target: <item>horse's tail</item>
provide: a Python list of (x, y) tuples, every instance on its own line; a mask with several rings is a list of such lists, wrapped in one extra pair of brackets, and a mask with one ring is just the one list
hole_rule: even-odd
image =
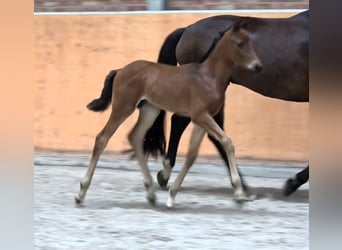
[(104, 82), (104, 86), (101, 92), (101, 93), (100, 97), (91, 101), (87, 106), (88, 109), (93, 111), (98, 112), (103, 111), (108, 108), (109, 104), (111, 103), (112, 97), (112, 92), (113, 82), (118, 70), (113, 70), (109, 72), (109, 73), (106, 77)]
[[(147, 132), (145, 136), (144, 145), (144, 151), (146, 155), (150, 154), (155, 157), (157, 157), (159, 152), (160, 155), (165, 155), (166, 139), (165, 141), (164, 124), (166, 111), (162, 110), (161, 109), (160, 113), (149, 130)], [(160, 50), (158, 58), (158, 63), (162, 63), (172, 65), (177, 65), (177, 60), (175, 50), (176, 52), (176, 47), (185, 29), (184, 27), (177, 29), (167, 36)]]
[(186, 28), (179, 28), (174, 31), (167, 36), (160, 50), (158, 58), (158, 63), (162, 63), (172, 65), (177, 65), (176, 51), (176, 47), (185, 29)]

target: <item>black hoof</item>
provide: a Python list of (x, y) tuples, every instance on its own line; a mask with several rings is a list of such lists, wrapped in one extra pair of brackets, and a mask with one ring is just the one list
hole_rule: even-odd
[(284, 196), (287, 197), (289, 196), (297, 190), (300, 185), (299, 185), (297, 181), (291, 178), (287, 180), (284, 187), (283, 192)]
[(160, 187), (165, 188), (166, 188), (168, 183), (168, 179), (164, 179), (162, 172), (162, 170), (160, 170), (157, 174), (157, 180)]

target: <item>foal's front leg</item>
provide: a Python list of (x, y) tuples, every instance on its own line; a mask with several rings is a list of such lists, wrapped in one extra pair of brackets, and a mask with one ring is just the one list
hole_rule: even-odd
[(205, 129), (207, 133), (214, 137), (214, 138), (220, 142), (222, 146), (225, 150), (229, 162), (230, 170), (231, 177), (234, 190), (235, 199), (239, 202), (250, 200), (252, 200), (255, 198), (252, 196), (248, 197), (245, 192), (242, 185), (242, 181), (236, 165), (235, 153), (235, 149), (231, 139), (224, 133), (223, 129), (219, 127), (215, 121), (208, 113), (204, 113), (196, 118), (194, 122)]

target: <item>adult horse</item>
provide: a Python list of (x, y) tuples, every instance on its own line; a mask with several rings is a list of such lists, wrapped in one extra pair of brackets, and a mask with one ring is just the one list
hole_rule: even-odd
[[(264, 66), (264, 70), (260, 74), (252, 76), (242, 69), (232, 73), (230, 82), (240, 85), (268, 97), (297, 102), (309, 102), (309, 79), (308, 62), (309, 40), (309, 10), (308, 10), (287, 18), (251, 18), (246, 28), (251, 35), (254, 48)], [(175, 65), (179, 63), (180, 65), (192, 62), (200, 62), (205, 58), (220, 38), (220, 33), (239, 17), (232, 15), (221, 15), (205, 18), (185, 28), (177, 29), (168, 36), (161, 47), (158, 62)], [(174, 114), (171, 119), (171, 128), (169, 144), (166, 156), (163, 162), (164, 169), (158, 173), (158, 181), (161, 187), (166, 186), (175, 162), (178, 145), (182, 134), (189, 123), (191, 119)], [(153, 152), (158, 148), (162, 153), (165, 142), (163, 135), (163, 118), (165, 113), (161, 112), (153, 126), (146, 135), (145, 142), (146, 151)], [(307, 167), (293, 178), (287, 180), (284, 190), (284, 195), (289, 195), (308, 180), (309, 172)], [(223, 128), (224, 120), (224, 105), (213, 119)], [(229, 168), (229, 164), (221, 147), (213, 137), (209, 137), (216, 147)]]
[[(111, 87), (103, 89), (102, 93), (106, 98), (95, 99), (87, 105), (89, 109), (99, 111), (105, 110), (112, 101), (112, 111), (106, 125), (96, 137), (95, 144), (86, 176), (81, 180), (80, 187), (76, 202), (81, 203), (84, 199), (91, 182), (98, 160), (109, 140), (122, 123), (134, 112), (135, 108), (140, 106), (139, 118), (128, 138), (130, 143), (133, 148), (142, 172), (149, 202), (154, 205), (155, 199), (153, 180), (149, 170), (143, 149), (143, 140), (147, 131), (151, 126), (162, 109), (191, 118), (194, 127), (185, 163), (181, 171), (170, 190), (167, 206), (173, 206), (175, 197), (186, 174), (196, 158), (200, 144), (206, 132), (216, 139), (224, 150), (229, 163), (235, 199), (239, 202), (251, 199), (244, 191), (239, 173), (236, 166), (234, 148), (232, 141), (216, 123), (213, 117), (219, 111), (225, 100), (225, 91), (232, 72), (238, 68), (242, 68), (251, 74), (260, 72), (262, 66), (251, 44), (248, 32), (244, 30), (244, 25), (249, 18), (240, 18), (222, 34), (222, 38), (203, 63), (193, 63), (177, 67), (169, 65), (139, 60), (133, 62), (118, 70), (114, 70), (109, 73), (104, 84)], [(141, 106), (141, 100), (148, 100)]]

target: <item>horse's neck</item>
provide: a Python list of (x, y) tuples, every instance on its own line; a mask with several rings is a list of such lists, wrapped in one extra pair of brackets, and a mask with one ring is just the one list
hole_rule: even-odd
[(202, 68), (205, 73), (213, 77), (215, 80), (217, 86), (221, 91), (226, 89), (228, 82), (229, 84), (229, 79), (232, 73), (233, 64), (233, 60), (231, 59), (229, 54), (224, 46), (225, 46), (224, 41), (220, 41), (209, 56), (208, 57), (201, 65)]

